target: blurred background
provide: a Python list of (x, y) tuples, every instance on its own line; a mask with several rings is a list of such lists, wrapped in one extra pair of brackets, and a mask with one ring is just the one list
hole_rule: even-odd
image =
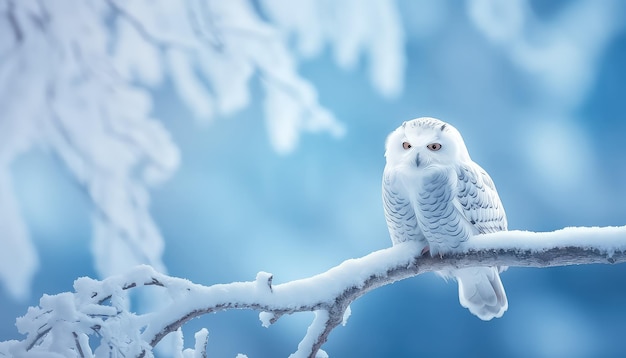
[[(173, 23), (179, 3), (162, 1), (150, 8), (140, 1), (123, 6), (111, 0), (84, 10), (98, 15), (104, 37), (99, 60), (84, 56), (92, 64), (108, 58), (135, 100), (109, 103), (107, 111), (90, 111), (89, 100), (74, 101), (84, 78), (71, 71), (44, 69), (72, 61), (72, 56), (43, 57), (42, 42), (29, 43), (28, 12), (43, 14), (44, 10), (0, 1), (6, 15), (14, 11), (23, 26), (0, 32), (4, 44), (0, 49), (0, 140), (0, 186), (3, 273), (0, 289), (0, 340), (22, 339), (13, 322), (43, 295), (71, 291), (74, 279), (81, 276), (104, 277), (145, 261), (171, 274), (204, 285), (253, 280), (258, 271), (272, 272), (276, 284), (320, 273), (346, 260), (391, 246), (383, 214), (380, 192), (385, 136), (405, 120), (429, 115), (452, 123), (462, 133), (472, 157), (495, 181), (512, 230), (549, 231), (571, 226), (626, 226), (626, 119), (626, 4), (620, 0), (532, 1), (372, 1), (371, 5), (347, 1), (298, 3), (267, 1), (233, 1), (235, 9), (208, 0), (213, 21), (198, 20), (204, 12), (182, 12), (180, 23)], [(510, 306), (503, 318), (483, 323), (459, 305), (456, 284), (427, 273), (371, 292), (354, 303), (348, 325), (334, 330), (324, 348), (331, 357), (475, 357), (625, 357), (623, 338), (626, 327), (626, 266), (593, 265), (544, 269), (511, 268), (502, 275)], [(183, 331), (189, 340), (201, 326), (209, 329), (209, 356), (285, 357), (294, 351), (312, 319), (312, 313), (284, 317), (268, 329), (261, 327), (257, 312), (239, 311), (210, 315), (190, 322)], [(70, 2), (45, 4), (48, 18), (78, 21), (63, 14)], [(275, 38), (258, 43), (228, 35), (228, 20), (234, 30)], [(38, 113), (30, 87), (48, 89)], [(198, 32), (216, 30), (187, 45), (184, 31)], [(64, 82), (67, 94), (50, 95), (50, 83)], [(132, 133), (122, 141), (107, 142), (112, 128), (116, 136)], [(116, 148), (130, 139), (134, 143), (128, 153)], [(105, 129), (90, 124), (92, 112)], [(95, 29), (77, 32), (99, 38)], [(123, 44), (132, 37), (144, 46)], [(212, 39), (216, 42), (203, 50), (202, 43)], [(219, 69), (214, 73), (203, 72), (203, 66)], [(165, 173), (154, 178), (152, 166)], [(103, 100), (95, 89), (93, 103)], [(183, 29), (183, 21), (198, 25)], [(3, 18), (3, 29), (13, 23)], [(52, 28), (62, 38), (65, 30)], [(80, 164), (75, 154), (85, 154)]]

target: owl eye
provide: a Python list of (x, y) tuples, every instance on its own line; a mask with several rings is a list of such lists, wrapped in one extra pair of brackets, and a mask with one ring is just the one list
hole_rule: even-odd
[(436, 151), (440, 150), (442, 146), (441, 145), (440, 143), (432, 143), (428, 145), (427, 144), (427, 148), (432, 151)]
[(406, 142), (402, 142), (404, 143), (402, 144), (404, 149), (407, 150), (411, 148), (412, 147), (410, 143)]

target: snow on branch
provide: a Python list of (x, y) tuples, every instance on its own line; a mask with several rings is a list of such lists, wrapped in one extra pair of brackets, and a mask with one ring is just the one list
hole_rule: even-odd
[[(345, 324), (350, 313), (349, 305), (358, 298), (379, 287), (426, 272), (473, 266), (495, 266), (544, 267), (599, 263), (610, 264), (626, 262), (626, 226), (598, 228), (571, 228), (545, 233), (511, 231), (475, 236), (462, 249), (440, 257), (420, 256), (421, 249), (410, 241), (355, 259), (350, 259), (327, 271), (312, 277), (275, 285), (271, 273), (260, 272), (254, 281), (202, 286), (180, 278), (171, 277), (157, 272), (149, 266), (140, 266), (126, 274), (115, 276), (99, 281), (84, 277), (75, 281), (74, 292), (42, 297), (39, 307), (31, 307), (26, 315), (17, 319), (18, 330), (27, 337), (22, 341), (9, 341), (0, 343), (0, 355), (26, 356), (44, 351), (57, 353), (66, 357), (120, 356), (153, 357), (152, 350), (166, 335), (173, 333), (182, 336), (180, 327), (193, 318), (206, 314), (232, 309), (249, 309), (259, 311), (262, 324), (267, 327), (286, 314), (308, 311), (315, 311), (315, 318), (292, 357), (318, 357), (326, 355), (321, 349), (331, 331), (340, 324)], [(127, 293), (134, 288), (152, 286), (167, 292), (171, 300), (156, 311), (143, 314), (132, 313), (128, 308)], [(182, 356), (200, 356), (206, 353), (208, 332), (204, 329), (196, 334), (195, 349), (185, 349)], [(92, 350), (92, 342), (98, 342), (99, 346)], [(89, 340), (89, 336), (97, 336), (99, 340)]]

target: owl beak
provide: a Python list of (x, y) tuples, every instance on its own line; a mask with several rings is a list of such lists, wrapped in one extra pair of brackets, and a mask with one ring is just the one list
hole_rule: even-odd
[(419, 153), (417, 153), (415, 159), (416, 168), (417, 167), (419, 167), (421, 163)]

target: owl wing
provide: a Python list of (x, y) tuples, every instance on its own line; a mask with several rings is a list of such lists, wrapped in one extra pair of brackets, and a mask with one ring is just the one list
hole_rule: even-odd
[(505, 213), (492, 180), (482, 168), (474, 163), (461, 163), (457, 168), (446, 168), (439, 170), (434, 170), (423, 178), (415, 194), (415, 207), (416, 215), (419, 226), (430, 246), (431, 255), (457, 248), (463, 242), (467, 241), (472, 235), (507, 230), (507, 223)]
[[(457, 169), (457, 196), (452, 200), (454, 204), (474, 230), (474, 234), (481, 233), (488, 233), (507, 230), (507, 221), (503, 206), (497, 193), (494, 183), (486, 172), (474, 162), (460, 165)], [(484, 320), (489, 320), (495, 317), (501, 317), (508, 307), (508, 303), (505, 291), (498, 273), (504, 271), (507, 267), (470, 267), (451, 271), (450, 274), (456, 277), (459, 285), (459, 299), (462, 306), (467, 308), (475, 315)]]
[(507, 230), (507, 221), (505, 212), (495, 187), (494, 183), (488, 174), (478, 165), (472, 162), (460, 165), (457, 169), (457, 194), (453, 201), (454, 205), (459, 209), (465, 218), (477, 231), (477, 233), (490, 233), (500, 231)]

